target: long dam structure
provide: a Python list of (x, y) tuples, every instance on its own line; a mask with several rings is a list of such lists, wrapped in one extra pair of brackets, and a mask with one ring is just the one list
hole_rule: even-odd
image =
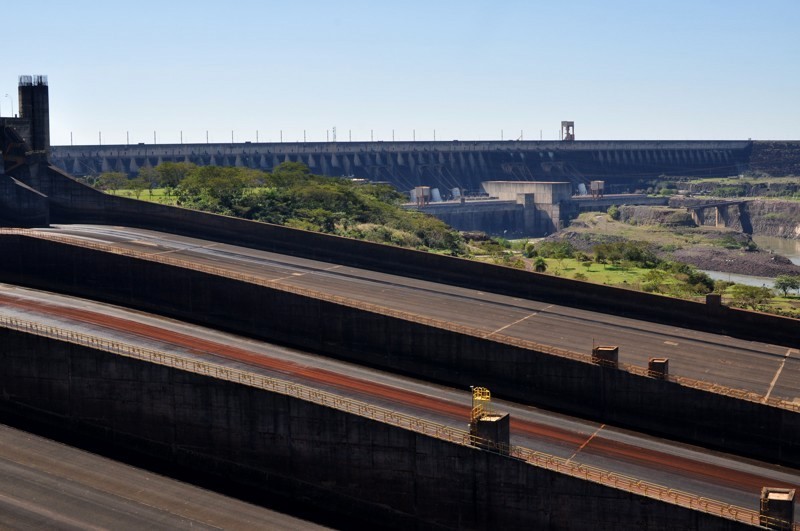
[(421, 185), (447, 190), (457, 188), (468, 191), (478, 191), (482, 180), (568, 180), (576, 183), (603, 178), (612, 191), (615, 184), (625, 185), (639, 180), (656, 178), (663, 174), (674, 176), (724, 176), (740, 174), (748, 169), (753, 147), (752, 141), (443, 141), (388, 142), (156, 144), (65, 146), (52, 146), (51, 162), (64, 171), (77, 176), (113, 171), (134, 174), (141, 168), (165, 162), (189, 162), (199, 165), (241, 166), (266, 170), (288, 161), (305, 163), (314, 173), (330, 176), (348, 176), (392, 183), (398, 190), (405, 191)]
[[(429, 253), (103, 194), (77, 181), (54, 160), (49, 143), (46, 78), (21, 78), (21, 118), (0, 120), (0, 363), (0, 421), (23, 419), (112, 448), (247, 490), (262, 504), (279, 497), (338, 517), (339, 527), (387, 529), (710, 529), (793, 529), (795, 488), (800, 484), (799, 320), (730, 308), (712, 294), (703, 301), (682, 300)], [(19, 512), (54, 514), (31, 499), (17, 502)]]

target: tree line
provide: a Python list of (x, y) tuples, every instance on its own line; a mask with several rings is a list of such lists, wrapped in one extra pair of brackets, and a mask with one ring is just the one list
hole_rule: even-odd
[(284, 162), (269, 172), (247, 168), (211, 166), (197, 166), (191, 163), (166, 162), (152, 168), (142, 168), (137, 176), (130, 180), (124, 173), (112, 172), (103, 173), (88, 182), (96, 188), (112, 192), (129, 189), (138, 200), (144, 192), (152, 195), (155, 189), (162, 189), (171, 202), (183, 207), (297, 228), (407, 247), (445, 252), (461, 256), (465, 250), (462, 236), (445, 223), (431, 216), (402, 208), (405, 197), (389, 185), (365, 183), (349, 179), (315, 175), (302, 163)]

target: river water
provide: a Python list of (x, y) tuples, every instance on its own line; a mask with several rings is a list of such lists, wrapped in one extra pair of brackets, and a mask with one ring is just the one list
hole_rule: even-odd
[(754, 236), (753, 241), (757, 244), (759, 248), (766, 250), (771, 250), (790, 259), (795, 264), (800, 265), (800, 240), (766, 236)]
[[(777, 237), (765, 236), (753, 236), (753, 240), (761, 250), (770, 250), (777, 254), (782, 255), (788, 258), (795, 264), (800, 265), (800, 240), (786, 239)], [(725, 280), (748, 285), (773, 287), (774, 279), (770, 278), (735, 274), (712, 271), (705, 271), (713, 280)]]

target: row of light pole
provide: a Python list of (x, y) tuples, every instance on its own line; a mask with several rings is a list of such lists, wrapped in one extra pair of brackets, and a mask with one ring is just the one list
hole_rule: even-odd
[[(326, 130), (326, 143), (337, 142), (337, 130), (334, 126), (332, 129)], [(235, 143), (235, 130), (231, 130), (231, 144)], [(98, 130), (98, 143), (102, 146), (102, 132)], [(130, 145), (130, 136), (129, 131), (126, 131), (126, 145)], [(307, 131), (303, 129), (303, 143), (307, 143)], [(153, 134), (153, 144), (157, 144), (157, 133), (154, 129)], [(412, 128), (412, 141), (416, 142), (416, 130)], [(279, 130), (279, 142), (283, 144), (283, 131)], [(520, 130), (518, 141), (524, 140), (524, 131)], [(205, 133), (206, 139), (206, 144), (210, 144), (209, 137), (209, 132), (207, 129)], [(374, 130), (370, 129), (370, 142), (374, 141)], [(348, 130), (348, 141), (352, 143), (352, 130)], [(259, 135), (260, 131), (256, 130), (255, 135), (256, 143), (259, 143)], [(504, 130), (500, 130), (500, 140), (505, 140)], [(180, 131), (180, 144), (183, 144), (183, 130)], [(395, 140), (395, 131), (393, 128), (391, 137), (393, 143)], [(73, 145), (73, 135), (70, 131), (70, 145)], [(433, 141), (436, 141), (436, 131), (434, 128), (433, 133)], [(542, 139), (542, 130), (540, 130), (540, 142)]]
[[(335, 127), (325, 130), (325, 141), (329, 143), (338, 141)], [(411, 142), (417, 142), (417, 129), (411, 129)], [(97, 135), (98, 145), (103, 145), (103, 132), (98, 130)], [(369, 138), (370, 142), (375, 142), (375, 129), (369, 129)], [(508, 139), (511, 140), (524, 140), (525, 136), (525, 132), (521, 129), (518, 137)], [(130, 145), (130, 132), (125, 130), (125, 145)], [(351, 128), (347, 133), (348, 142), (353, 142), (353, 132)], [(231, 144), (236, 143), (235, 131), (231, 129)], [(153, 130), (153, 144), (158, 144), (158, 135)], [(279, 142), (283, 144), (283, 128), (278, 133)], [(505, 132), (502, 128), (500, 131), (500, 140), (505, 140)], [(259, 144), (259, 135), (260, 131), (256, 128), (256, 144)], [(305, 129), (303, 129), (303, 143), (306, 143), (307, 134)], [(206, 144), (210, 144), (209, 139), (208, 130), (206, 130)], [(72, 132), (69, 133), (69, 144), (73, 146), (72, 139)], [(392, 142), (395, 142), (395, 130), (392, 128)], [(183, 131), (180, 131), (180, 143), (183, 144)], [(436, 128), (433, 131), (433, 141), (436, 142)], [(540, 128), (539, 133), (539, 140), (542, 140), (542, 131)], [(1, 117), (3, 112), (0, 112)]]

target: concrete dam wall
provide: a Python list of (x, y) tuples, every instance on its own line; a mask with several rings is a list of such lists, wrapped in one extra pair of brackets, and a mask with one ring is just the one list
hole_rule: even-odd
[(0, 226), (17, 227), (26, 227), (47, 226), (49, 222), (49, 203), (47, 197), (17, 180), (5, 175), (0, 170)]
[(441, 141), (437, 142), (368, 142), (201, 144), (153, 144), (94, 146), (55, 146), (51, 148), (51, 162), (62, 170), (77, 176), (113, 171), (135, 174), (143, 167), (154, 166), (162, 162), (191, 162), (198, 165), (238, 166), (270, 170), (283, 162), (301, 162), (309, 166), (314, 173), (332, 176), (350, 176), (388, 182), (403, 192), (424, 184), (446, 192), (455, 187), (470, 191), (479, 191), (481, 181), (494, 180), (584, 181), (592, 179), (605, 179), (607, 191), (613, 191), (613, 183), (656, 178), (660, 175), (726, 176), (739, 174), (748, 168), (752, 142), (746, 141), (584, 141), (568, 142), (546, 141)]
[(291, 498), (338, 513), (354, 528), (427, 529), (525, 529), (669, 530), (680, 529), (726, 530), (752, 529), (749, 525), (533, 466), (519, 459), (436, 438), (289, 395), (129, 357), (90, 347), (0, 327), (0, 388), (0, 411), (35, 418), (66, 430), (77, 430), (107, 445), (154, 457), (170, 464), (201, 470), (208, 476), (239, 484), (262, 499)]
[(677, 380), (660, 380), (623, 368), (618, 369), (591, 363), (588, 358), (529, 343), (504, 342), (500, 334), (490, 341), (471, 329), (415, 321), (412, 316), (380, 313), (379, 309), (339, 303), (307, 294), (233, 279), (172, 265), (32, 238), (5, 235), (0, 238), (0, 280), (114, 303), (359, 363), (464, 388), (479, 382), (511, 399), (693, 443), (793, 466), (800, 466), (800, 414), (796, 410), (690, 387)]

